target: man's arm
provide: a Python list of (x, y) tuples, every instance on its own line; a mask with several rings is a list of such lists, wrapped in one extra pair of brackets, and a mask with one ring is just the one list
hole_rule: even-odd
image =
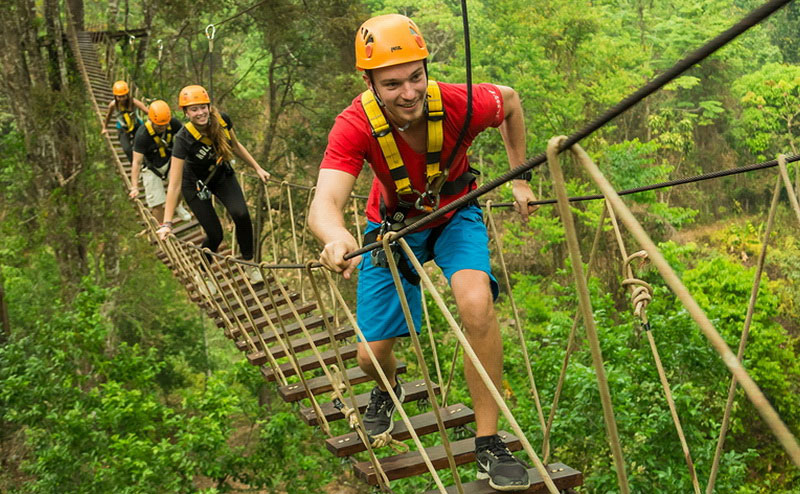
[(320, 262), (326, 267), (335, 272), (342, 273), (345, 279), (349, 279), (361, 260), (360, 256), (344, 261), (344, 255), (358, 249), (358, 243), (350, 232), (345, 228), (343, 212), (355, 183), (356, 177), (347, 172), (331, 169), (320, 169), (314, 198), (310, 206), (309, 217), (309, 227), (314, 235), (325, 245), (320, 255)]
[[(511, 169), (518, 166), (526, 160), (526, 134), (524, 118), (521, 102), (518, 93), (512, 88), (505, 86), (497, 86), (500, 90), (503, 99), (504, 119), (499, 129), (504, 142)], [(515, 208), (520, 214), (523, 220), (527, 222), (527, 216), (539, 207), (527, 203), (537, 200), (526, 180), (512, 180), (513, 193), (515, 200)]]

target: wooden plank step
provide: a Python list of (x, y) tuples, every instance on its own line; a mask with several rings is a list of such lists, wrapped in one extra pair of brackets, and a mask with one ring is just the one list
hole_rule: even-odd
[[(352, 432), (347, 434), (327, 439), (326, 446), (331, 453), (338, 457), (350, 456), (359, 452), (365, 451), (366, 447), (359, 437), (357, 432)], [(451, 428), (470, 423), (474, 421), (474, 412), (465, 405), (459, 403), (439, 409), (445, 428)], [(438, 428), (434, 412), (431, 411), (409, 418), (415, 432), (420, 436), (437, 432)], [(394, 439), (402, 441), (412, 438), (403, 420), (395, 420), (391, 434)]]
[[(248, 323), (243, 325), (248, 332), (264, 330), (263, 329), (269, 326), (267, 318), (260, 314), (254, 321), (256, 327), (254, 328)], [(280, 316), (276, 316), (274, 313), (270, 314), (270, 318), (275, 324), (280, 319), (288, 319), (294, 317), (294, 313), (288, 308), (279, 312)], [(295, 306), (297, 313), (301, 316), (315, 309), (316, 309), (316, 303), (309, 303)], [(239, 328), (237, 327), (231, 328), (230, 335), (232, 338), (234, 334), (239, 332)], [(214, 321), (219, 325), (223, 324), (223, 320), (219, 318)]]
[[(230, 318), (236, 317), (246, 321), (245, 311), (251, 314), (255, 317), (262, 314), (261, 310), (250, 290), (242, 286), (244, 304), (247, 306), (243, 309), (237, 298), (240, 294), (233, 295), (233, 292), (225, 291), (229, 294), (229, 302), (234, 312), (230, 314), (223, 302), (222, 307), (226, 310), (226, 315)], [(264, 308), (269, 312), (273, 307), (272, 300), (268, 294), (268, 289), (262, 285), (255, 286), (256, 296)], [(274, 295), (275, 302), (277, 306), (281, 306), (287, 303), (282, 294)], [(299, 292), (289, 292), (289, 299), (296, 303), (300, 298)], [(216, 318), (221, 314), (216, 310), (210, 310), (209, 315)]]
[[(427, 467), (418, 451), (410, 451), (405, 453), (379, 459), (380, 464), (388, 479), (392, 480), (414, 476), (428, 472)], [(460, 465), (475, 461), (474, 447), (474, 437), (458, 441), (452, 441), (450, 444), (455, 464)], [(372, 485), (378, 484), (376, 471), (368, 460), (354, 464), (354, 471), (357, 477)], [(443, 445), (438, 445), (425, 449), (435, 469), (449, 468), (449, 462)], [(505, 431), (497, 432), (512, 452), (522, 449), (521, 443), (517, 437)]]
[[(301, 382), (278, 387), (279, 395), (287, 402), (299, 401), (309, 396), (308, 395)], [(306, 384), (313, 395), (321, 394), (332, 390), (333, 388), (327, 377), (323, 375), (315, 378), (307, 379)], [(347, 368), (347, 376), (351, 384), (357, 384), (369, 381), (373, 378), (368, 376), (359, 367)], [(407, 368), (406, 363), (397, 362), (396, 374), (402, 374), (406, 372)]]
[[(248, 322), (243, 325), (246, 331), (250, 332), (263, 330), (265, 328), (269, 326), (267, 318), (260, 314), (259, 317), (254, 320), (255, 328)], [(274, 311), (270, 315), (270, 319), (275, 325), (280, 318), (281, 320), (294, 318), (294, 313), (288, 308), (279, 312), (277, 316)], [(296, 311), (301, 316), (315, 309), (316, 307), (316, 303), (310, 303), (296, 306)], [(238, 334), (240, 330), (239, 330), (238, 326), (234, 326), (226, 335), (233, 338), (234, 332)], [(224, 321), (220, 318), (216, 318), (215, 323), (220, 327), (224, 327)]]
[[(299, 366), (303, 372), (319, 368), (320, 366), (319, 360), (316, 355), (312, 354), (298, 359)], [(355, 358), (357, 354), (357, 344), (351, 344), (339, 348), (339, 352), (343, 361), (348, 361)], [(321, 353), (324, 364), (329, 365), (337, 362), (336, 351), (332, 349)], [(295, 367), (289, 362), (278, 365), (285, 377), (296, 375)], [(262, 371), (263, 377), (268, 381), (274, 381), (276, 377), (271, 367), (265, 367)], [(264, 355), (264, 362), (256, 365), (266, 364), (266, 355), (262, 352), (257, 352)]]
[[(556, 487), (560, 490), (564, 490), (583, 485), (583, 478), (582, 473), (562, 463), (553, 463), (546, 466), (548, 472)], [(543, 494), (548, 492), (547, 488), (538, 471), (536, 468), (530, 468), (528, 473), (531, 484), (529, 488), (523, 491), (515, 491), (521, 494)], [(462, 484), (464, 494), (497, 494), (497, 491), (488, 485), (488, 479)], [(456, 486), (451, 486), (446, 489), (447, 494), (454, 494), (458, 492)], [(424, 492), (424, 494), (440, 494), (440, 491), (437, 489)]]
[[(291, 347), (296, 353), (303, 352), (311, 348), (311, 344), (305, 336), (302, 336), (291, 340)], [(331, 342), (326, 330), (311, 334), (312, 338), (311, 341), (317, 346), (329, 345)], [(355, 331), (349, 326), (345, 326), (334, 333), (335, 340), (339, 341), (354, 335)], [(268, 349), (275, 359), (279, 359), (288, 356), (281, 345), (276, 345)], [(265, 360), (261, 363), (266, 363), (266, 355), (260, 350), (252, 355), (248, 355), (248, 359), (255, 364), (254, 360), (261, 357)], [(260, 342), (254, 339), (254, 343), (260, 347)], [(239, 346), (238, 340), (236, 345)], [(245, 351), (247, 350), (245, 345)]]
[[(315, 329), (323, 326), (323, 320), (321, 316), (313, 315), (302, 320), (303, 325), (309, 330)], [(335, 329), (334, 332), (336, 339), (343, 339), (354, 334), (354, 330), (348, 326), (347, 327)], [(302, 332), (301, 323), (296, 321), (291, 324), (286, 326), (286, 331), (290, 337)], [(261, 338), (268, 344), (278, 339), (270, 329), (261, 333)], [(237, 348), (241, 351), (247, 351), (246, 343), (241, 338), (236, 341)], [(337, 332), (347, 328), (347, 336), (338, 337)], [(237, 329), (231, 332), (232, 336), (238, 338), (240, 331)], [(257, 337), (253, 336), (258, 348), (261, 349), (261, 344)], [(281, 328), (277, 326), (278, 331), (280, 336), (283, 336)], [(334, 317), (330, 314), (327, 319), (332, 322)], [(327, 330), (323, 332), (327, 335)], [(297, 352), (304, 350), (294, 350)]]
[[(403, 401), (406, 403), (427, 398), (427, 393), (424, 380), (409, 382), (404, 382), (403, 386), (405, 397)], [(319, 404), (321, 411), (326, 420), (330, 422), (343, 419), (344, 415), (334, 406), (333, 402), (327, 402)], [(300, 409), (300, 413), (301, 417), (305, 423), (311, 426), (319, 425), (314, 411), (312, 407), (305, 407)], [(370, 392), (356, 395), (356, 403), (361, 413), (365, 410), (370, 398)], [(434, 384), (433, 388), (436, 395), (440, 394), (440, 389), (438, 385)]]

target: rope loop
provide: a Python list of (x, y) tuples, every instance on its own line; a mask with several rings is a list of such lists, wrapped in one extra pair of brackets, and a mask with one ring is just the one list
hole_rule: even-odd
[(643, 264), (647, 261), (648, 257), (646, 250), (642, 250), (632, 254), (626, 258), (623, 267), (623, 278), (625, 278), (622, 282), (622, 286), (634, 286), (631, 295), (631, 302), (634, 308), (634, 315), (641, 318), (643, 324), (647, 326), (646, 306), (652, 301), (653, 288), (649, 283), (635, 277), (627, 277), (628, 273), (635, 273), (631, 263), (637, 259), (641, 259)]

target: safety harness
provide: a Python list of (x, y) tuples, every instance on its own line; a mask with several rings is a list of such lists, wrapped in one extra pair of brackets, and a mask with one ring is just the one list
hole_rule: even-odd
[(130, 106), (125, 109), (120, 108), (117, 104), (117, 110), (119, 114), (118, 120), (124, 128), (125, 132), (129, 133), (129, 134), (134, 132), (138, 126), (140, 122), (138, 118), (135, 118), (133, 104), (131, 101), (129, 104)]
[[(211, 196), (206, 184), (210, 182), (218, 170), (227, 164), (219, 155), (213, 166), (209, 168), (209, 173), (204, 182), (201, 180), (196, 180), (196, 184), (197, 197), (203, 200), (209, 200)], [(210, 147), (213, 147), (213, 143), (210, 138), (201, 134), (191, 121), (184, 125), (194, 139)], [(231, 135), (226, 122), (219, 114), (217, 116), (218, 121), (222, 128), (227, 139), (231, 141)]]
[[(441, 152), (444, 138), (443, 125), (445, 113), (439, 86), (436, 81), (428, 81), (425, 105), (427, 125), (426, 178), (426, 191), (418, 191), (412, 187), (409, 176), (392, 133), (391, 127), (383, 113), (375, 96), (371, 90), (365, 90), (361, 96), (361, 103), (371, 127), (372, 134), (377, 140), (388, 166), (390, 175), (395, 183), (397, 198), (397, 207), (390, 213), (387, 209), (382, 197), (380, 201), (381, 227), (365, 235), (365, 242), (371, 243), (380, 240), (387, 231), (398, 231), (422, 216), (415, 217), (411, 221), (406, 217), (412, 209), (423, 211), (423, 215), (433, 212), (438, 208), (441, 195), (452, 195), (458, 193), (475, 180), (478, 172), (472, 169), (464, 173), (455, 180), (448, 182), (449, 169), (440, 170)], [(419, 284), (419, 276), (412, 271), (394, 244), (392, 251), (402, 275), (411, 283), (415, 285)], [(373, 264), (377, 266), (388, 267), (385, 251), (376, 248), (372, 253)], [(429, 238), (428, 246), (431, 251), (441, 230), (438, 226)], [(416, 195), (410, 202), (402, 196)]]
[[(161, 158), (167, 158), (167, 148), (172, 144), (172, 138), (171, 127), (168, 123), (163, 140), (161, 138), (156, 132), (150, 120), (149, 120), (145, 124), (146, 129), (158, 148), (158, 151)], [(163, 174), (154, 166), (147, 166), (147, 168), (151, 170), (163, 180), (166, 178), (166, 174), (169, 168)]]

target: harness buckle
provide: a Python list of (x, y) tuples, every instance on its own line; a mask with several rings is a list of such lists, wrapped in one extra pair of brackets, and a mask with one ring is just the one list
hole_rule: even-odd
[(418, 210), (428, 213), (432, 212), (439, 208), (440, 200), (440, 195), (428, 190), (420, 195), (414, 203), (414, 207)]

